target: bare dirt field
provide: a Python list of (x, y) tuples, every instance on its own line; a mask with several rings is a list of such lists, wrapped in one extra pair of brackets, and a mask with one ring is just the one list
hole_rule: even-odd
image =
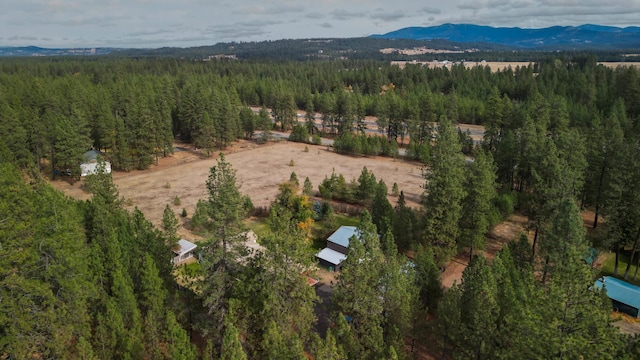
[[(476, 62), (465, 61), (464, 64), (466, 68), (472, 68), (478, 66), (489, 66), (492, 72), (500, 71), (510, 67), (514, 70), (518, 67), (526, 67), (533, 62), (492, 62), (488, 61)], [(454, 62), (426, 61), (392, 61), (391, 64), (399, 66), (402, 70), (407, 64), (418, 64), (427, 67), (432, 68), (445, 67), (449, 68), (455, 64)], [(597, 63), (610, 68), (615, 68), (619, 66), (631, 66), (640, 67), (640, 62), (601, 62)]]
[[(242, 193), (249, 196), (255, 206), (267, 206), (273, 201), (278, 191), (278, 184), (288, 180), (291, 172), (295, 172), (301, 184), (307, 176), (316, 189), (323, 179), (330, 176), (333, 170), (338, 174), (343, 174), (347, 182), (358, 178), (364, 166), (373, 172), (378, 179), (382, 178), (390, 189), (394, 182), (398, 183), (399, 189), (404, 191), (409, 206), (416, 206), (420, 199), (424, 182), (419, 163), (380, 157), (355, 157), (336, 154), (326, 147), (284, 142), (262, 145), (247, 141), (240, 141), (226, 151), (226, 158), (237, 171), (237, 182)], [(178, 216), (184, 207), (190, 217), (193, 213), (198, 200), (206, 198), (206, 182), (210, 168), (216, 164), (217, 155), (207, 158), (187, 145), (179, 145), (183, 150), (159, 161), (159, 165), (152, 165), (150, 169), (142, 171), (120, 172), (113, 173), (113, 180), (130, 209), (139, 208), (151, 222), (157, 225), (161, 223), (162, 215), (165, 205), (170, 204)], [(91, 196), (82, 189), (82, 180), (72, 185), (64, 180), (53, 181), (52, 185), (73, 198), (86, 199)], [(180, 234), (193, 236), (181, 228)], [(180, 205), (173, 205), (176, 197), (180, 200)], [(295, 166), (289, 166), (292, 159)], [(390, 201), (394, 202), (396, 198), (390, 197)], [(306, 153), (305, 146), (310, 150)]]
[(603, 65), (610, 68), (615, 68), (619, 66), (629, 66), (640, 67), (640, 62), (600, 62), (599, 64)]
[[(516, 213), (512, 215), (505, 221), (495, 226), (487, 236), (486, 248), (483, 254), (490, 262), (495, 256), (506, 244), (512, 240), (517, 240), (521, 233), (526, 233), (526, 227), (528, 220), (525, 216)], [(449, 289), (455, 281), (458, 285), (461, 281), (463, 271), (467, 267), (469, 260), (469, 254), (468, 249), (457, 255), (445, 265), (445, 269), (441, 276), (442, 287)]]

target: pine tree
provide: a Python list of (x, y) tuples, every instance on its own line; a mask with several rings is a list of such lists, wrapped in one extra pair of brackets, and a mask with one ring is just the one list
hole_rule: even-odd
[(422, 307), (431, 311), (434, 311), (442, 295), (442, 288), (440, 278), (440, 270), (436, 265), (433, 253), (429, 247), (424, 247), (420, 245), (415, 253), (416, 275), (416, 283), (419, 289), (419, 295)]
[(308, 177), (306, 177), (304, 182), (302, 191), (303, 195), (309, 196), (313, 196), (314, 195), (313, 186), (311, 182)]
[(445, 263), (456, 251), (456, 241), (459, 235), (459, 222), (462, 215), (462, 201), (465, 195), (464, 183), (464, 166), (465, 162), (455, 127), (447, 118), (443, 117), (440, 122), (436, 139), (436, 144), (433, 150), (433, 157), (429, 167), (425, 170), (424, 175), (426, 181), (423, 202), (426, 211), (425, 222), (425, 228), (426, 242), (434, 247), (434, 253), (438, 263)]
[(265, 106), (263, 106), (260, 111), (258, 115), (258, 123), (261, 129), (263, 130), (260, 136), (259, 140), (261, 143), (265, 143), (271, 140), (273, 123)]
[(486, 242), (486, 234), (491, 226), (490, 219), (494, 200), (497, 196), (496, 185), (495, 165), (490, 154), (481, 150), (477, 152), (473, 162), (468, 165), (467, 179), (466, 184), (467, 193), (462, 203), (464, 216), (461, 217), (460, 223), (461, 231), (460, 235), (459, 246), (470, 246), (469, 261), (473, 258), (473, 250), (483, 250)]
[(374, 196), (371, 205), (371, 214), (372, 220), (378, 230), (383, 234), (387, 232), (388, 230), (393, 229), (393, 225), (394, 215), (393, 208), (387, 198), (387, 187), (383, 180), (381, 179), (374, 189)]
[(167, 203), (163, 212), (162, 227), (165, 231), (165, 235), (169, 244), (176, 244), (178, 240), (177, 230), (179, 226), (178, 220), (174, 212)]
[(306, 359), (302, 344), (295, 333), (291, 334), (284, 333), (276, 324), (273, 320), (269, 322), (262, 343), (263, 352), (261, 358), (270, 360), (291, 359), (297, 359), (302, 360)]
[(289, 182), (290, 182), (295, 185), (296, 189), (300, 186), (298, 178), (295, 172), (292, 172), (290, 175)]
[[(208, 238), (202, 247), (203, 251), (201, 262), (204, 272), (204, 276), (202, 284), (202, 292), (204, 304), (207, 309), (213, 316), (213, 326), (221, 327), (228, 311), (229, 294), (234, 283), (235, 279), (232, 273), (238, 270), (240, 256), (245, 253), (244, 238), (241, 234), (244, 230), (243, 220), (247, 214), (243, 206), (243, 198), (236, 184), (235, 171), (225, 159), (224, 154), (220, 153), (220, 157), (216, 165), (211, 168), (207, 183), (208, 197), (206, 201), (199, 200), (196, 211), (206, 216), (203, 225)], [(213, 333), (221, 333), (219, 330)]]
[(240, 113), (239, 115), (243, 130), (245, 139), (249, 140), (253, 139), (254, 132), (256, 128), (256, 119), (257, 117), (249, 107), (244, 106), (240, 109)]
[(222, 344), (220, 360), (246, 360), (247, 356), (243, 348), (240, 338), (238, 330), (232, 323), (228, 323), (225, 327), (226, 328), (223, 339)]
[[(540, 355), (546, 358), (617, 358), (622, 339), (618, 329), (612, 325), (610, 316), (611, 302), (602, 292), (593, 290), (593, 276), (588, 267), (583, 264), (581, 258), (584, 254), (569, 244), (566, 255), (567, 259), (551, 277), (548, 288), (539, 303), (539, 310), (543, 315), (543, 323), (538, 325), (546, 330), (541, 334), (546, 345)], [(553, 327), (544, 324), (554, 323)]]
[(197, 359), (197, 352), (194, 345), (191, 344), (187, 333), (180, 325), (177, 321), (173, 312), (167, 310), (165, 322), (167, 331), (166, 329), (165, 339), (168, 344), (168, 356), (170, 359), (187, 360)]
[(497, 330), (496, 325), (499, 312), (496, 281), (483, 256), (475, 256), (464, 272), (461, 285), (462, 294), (460, 299), (461, 321), (461, 332), (465, 342), (464, 347), (469, 357), (480, 359), (488, 359), (492, 357), (494, 339)]
[(362, 214), (360, 223), (358, 227), (359, 239), (352, 237), (349, 243), (349, 252), (347, 258), (343, 263), (340, 275), (332, 297), (335, 301), (333, 305), (336, 312), (351, 317), (350, 328), (355, 340), (358, 344), (357, 350), (349, 349), (352, 345), (342, 343), (350, 357), (355, 357), (370, 359), (380, 357), (385, 350), (383, 334), (383, 304), (379, 284), (382, 276), (384, 257), (380, 248), (380, 244), (375, 226), (372, 222), (370, 214), (366, 211)]
[(312, 353), (315, 359), (322, 360), (347, 360), (343, 350), (337, 343), (336, 339), (333, 335), (332, 329), (331, 331), (330, 327), (327, 331), (324, 341), (317, 334), (314, 338), (313, 348)]
[(398, 249), (402, 252), (413, 247), (419, 239), (416, 233), (419, 227), (418, 218), (414, 210), (407, 206), (405, 199), (404, 192), (401, 191), (398, 198), (398, 201), (395, 208), (394, 208), (393, 233)]

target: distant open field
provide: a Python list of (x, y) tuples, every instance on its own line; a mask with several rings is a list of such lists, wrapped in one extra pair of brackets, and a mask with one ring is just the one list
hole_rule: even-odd
[[(464, 62), (464, 64), (468, 69), (477, 66), (489, 66), (492, 72), (503, 70), (509, 67), (513, 68), (527, 66), (532, 62)], [(398, 67), (403, 68), (408, 64), (417, 64), (431, 68), (441, 67), (445, 67), (449, 68), (455, 64), (454, 62), (440, 61), (392, 61), (390, 64), (400, 66)], [(631, 66), (640, 67), (640, 62), (600, 62), (598, 63), (610, 68), (615, 68), (619, 66)]]
[(619, 66), (629, 66), (640, 67), (640, 62), (601, 62), (598, 64), (601, 64), (607, 67), (611, 68), (615, 68)]

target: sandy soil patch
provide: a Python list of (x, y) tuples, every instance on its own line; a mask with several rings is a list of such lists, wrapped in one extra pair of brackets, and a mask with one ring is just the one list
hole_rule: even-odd
[(628, 315), (621, 313), (614, 313), (613, 316), (620, 319), (612, 323), (619, 328), (621, 333), (633, 336), (640, 335), (640, 320), (633, 318)]
[[(487, 239), (486, 248), (483, 252), (489, 263), (495, 256), (506, 244), (512, 240), (517, 240), (521, 233), (525, 233), (528, 220), (526, 217), (520, 214), (513, 214), (505, 221), (495, 226), (493, 230), (488, 234)], [(459, 284), (462, 278), (462, 274), (468, 265), (469, 259), (469, 251), (467, 247), (445, 265), (445, 270), (441, 275), (441, 280), (443, 288), (450, 288), (454, 282)]]
[[(358, 177), (364, 165), (375, 174), (378, 179), (382, 178), (390, 189), (395, 181), (404, 192), (409, 206), (416, 206), (420, 199), (424, 182), (419, 163), (380, 157), (355, 157), (336, 154), (326, 147), (284, 142), (259, 146), (252, 142), (240, 141), (227, 151), (227, 159), (237, 171), (237, 181), (243, 194), (250, 196), (255, 206), (267, 206), (273, 201), (278, 192), (278, 184), (288, 180), (291, 172), (296, 172), (301, 184), (308, 176), (316, 189), (324, 178), (330, 176), (333, 170), (338, 174), (342, 174), (348, 182)], [(206, 182), (210, 168), (216, 164), (217, 157), (202, 158), (199, 153), (187, 145), (181, 144), (183, 150), (160, 160), (158, 165), (142, 171), (114, 172), (113, 177), (121, 195), (125, 198), (129, 209), (139, 208), (151, 222), (157, 225), (161, 223), (162, 215), (165, 205), (170, 204), (178, 216), (186, 208), (189, 217), (193, 214), (198, 200), (206, 198)], [(87, 199), (91, 196), (82, 189), (82, 181), (71, 184), (62, 180), (52, 182), (53, 186), (70, 196), (79, 199)], [(194, 237), (181, 227), (180, 234)], [(180, 200), (180, 205), (173, 205), (176, 197)], [(305, 145), (309, 148), (309, 152), (304, 151)], [(289, 166), (291, 159), (295, 165)], [(390, 202), (396, 200), (390, 197)]]
[(629, 66), (640, 67), (640, 62), (601, 62), (597, 63), (600, 64), (610, 68), (616, 68), (619, 66)]
[[(489, 66), (492, 72), (501, 71), (510, 67), (514, 70), (518, 67), (526, 67), (534, 62), (499, 62), (483, 61), (479, 62), (465, 61), (464, 63), (465, 67), (470, 68), (478, 66)], [(445, 67), (449, 68), (458, 62), (438, 61), (391, 61), (391, 65), (396, 65), (403, 69), (408, 64), (420, 65), (431, 68)], [(640, 67), (640, 62), (601, 62), (597, 63), (610, 68), (615, 68), (619, 66), (631, 66)]]

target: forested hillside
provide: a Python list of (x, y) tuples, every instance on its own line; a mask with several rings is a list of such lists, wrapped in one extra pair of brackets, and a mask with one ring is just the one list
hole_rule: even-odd
[[(638, 339), (621, 335), (610, 321), (611, 301), (592, 288), (595, 273), (581, 260), (589, 246), (618, 253), (630, 249), (632, 263), (640, 245), (640, 77), (635, 67), (612, 69), (597, 65), (592, 57), (548, 59), (527, 67), (494, 72), (482, 67), (423, 68), (412, 64), (403, 69), (374, 61), (298, 62), (252, 61), (191, 61), (175, 59), (28, 59), (0, 61), (0, 329), (0, 358), (302, 359), (305, 352), (319, 359), (410, 359), (419, 350), (447, 358), (639, 358)], [(246, 230), (244, 221), (252, 207), (240, 191), (233, 168), (221, 153), (206, 182), (207, 191), (190, 220), (191, 229), (201, 234), (199, 267), (176, 283), (170, 262), (178, 220), (168, 206), (161, 230), (153, 228), (140, 211), (126, 211), (109, 174), (92, 175), (83, 182), (94, 198), (83, 203), (50, 189), (44, 179), (67, 167), (78, 178), (81, 156), (89, 147), (99, 150), (117, 172), (144, 169), (172, 151), (175, 138), (190, 143), (212, 155), (241, 138), (253, 139), (255, 131), (292, 128), (301, 119), (308, 134), (330, 136), (349, 150), (381, 145), (367, 136), (380, 136), (384, 145), (393, 148), (408, 138), (407, 157), (423, 163), (424, 192), (419, 209), (408, 208), (397, 186), (390, 192), (399, 199), (395, 208), (388, 202), (388, 186), (364, 168), (361, 177), (350, 184), (337, 173), (317, 187), (322, 198), (358, 203), (364, 209), (358, 227), (361, 240), (355, 241), (333, 289), (329, 331), (315, 333), (317, 296), (301, 274), (315, 262), (310, 229), (316, 219), (334, 225), (329, 201), (314, 210), (312, 185), (305, 182), (302, 193), (296, 176), (282, 185), (265, 221), (269, 234), (260, 240), (264, 248), (251, 256), (238, 235)], [(517, 209), (528, 218), (533, 238), (514, 239), (490, 264), (482, 255), (489, 229)], [(460, 284), (442, 292), (438, 270), (461, 250), (471, 258)], [(455, 123), (482, 124), (486, 130), (483, 142), (475, 146), (455, 128)], [(595, 210), (594, 229), (587, 236), (579, 209)], [(320, 114), (319, 124), (311, 117), (299, 119), (297, 110)], [(367, 115), (377, 116), (376, 126), (364, 122)], [(258, 115), (248, 105), (264, 107)], [(628, 266), (622, 277), (633, 278)]]
[(241, 110), (242, 105), (264, 105), (272, 109), (279, 126), (284, 130), (291, 129), (296, 119), (296, 108), (322, 113), (321, 130), (338, 134), (363, 129), (362, 121), (367, 114), (378, 116), (378, 126), (391, 140), (409, 136), (416, 145), (424, 144), (427, 125), (445, 114), (451, 121), (486, 125), (491, 137), (494, 131), (522, 128), (527, 114), (536, 122), (536, 117), (547, 116), (535, 108), (544, 105), (550, 109), (551, 122), (561, 121), (587, 135), (596, 118), (605, 119), (612, 114), (622, 114), (632, 122), (640, 112), (637, 68), (608, 69), (594, 64), (593, 58), (583, 57), (574, 61), (548, 60), (534, 66), (491, 73), (488, 68), (479, 67), (468, 70), (461, 66), (445, 69), (425, 69), (417, 65), (403, 69), (371, 61), (317, 62), (306, 63), (276, 62), (271, 63), (231, 61), (196, 62), (168, 59), (149, 60), (105, 59), (7, 60), (0, 62), (0, 106), (2, 117), (2, 133), (11, 135), (4, 139), (18, 164), (52, 168), (71, 168), (76, 175), (78, 157), (89, 147), (106, 151), (115, 170), (145, 169), (158, 158), (172, 152), (172, 142), (175, 137), (207, 149), (223, 148), (231, 141), (244, 136), (248, 137), (262, 124)]

